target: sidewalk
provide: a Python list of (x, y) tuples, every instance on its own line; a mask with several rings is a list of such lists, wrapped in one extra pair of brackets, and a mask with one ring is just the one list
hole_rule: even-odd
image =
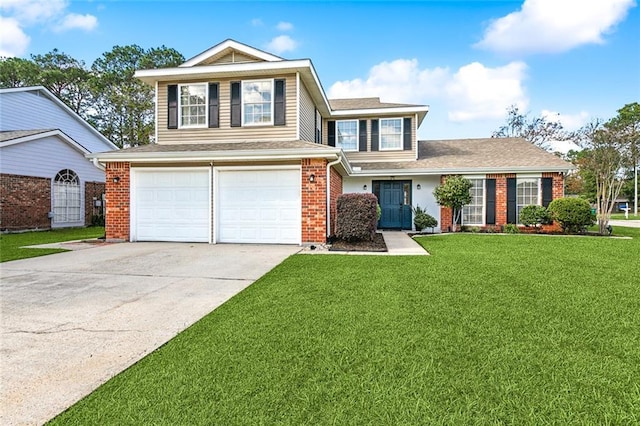
[(404, 231), (381, 231), (387, 247), (387, 252), (350, 251), (331, 251), (324, 247), (319, 247), (313, 246), (313, 248), (307, 247), (298, 253), (300, 254), (328, 254), (351, 255), (364, 255), (401, 256), (408, 255), (429, 256), (428, 252), (414, 240)]

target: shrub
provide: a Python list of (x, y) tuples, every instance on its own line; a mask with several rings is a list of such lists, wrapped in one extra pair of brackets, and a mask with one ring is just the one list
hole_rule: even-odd
[(372, 241), (376, 231), (378, 218), (377, 213), (378, 199), (373, 193), (347, 193), (339, 196), (337, 200), (337, 206), (336, 237), (346, 241)]
[(448, 177), (445, 182), (434, 189), (433, 194), (440, 206), (452, 208), (453, 229), (455, 233), (457, 226), (461, 219), (462, 211), (463, 206), (469, 204), (471, 200), (470, 190), (473, 185), (471, 181), (461, 176), (456, 175)]
[(517, 226), (516, 224), (505, 224), (503, 229), (504, 233), (511, 234), (516, 234), (520, 233), (520, 231)]
[(564, 232), (569, 233), (584, 233), (587, 227), (595, 224), (595, 218), (588, 201), (578, 198), (559, 198), (550, 203), (548, 210), (553, 220), (557, 221), (561, 226)]
[(438, 225), (438, 221), (432, 216), (427, 213), (426, 210), (418, 206), (413, 208), (414, 216), (414, 224), (417, 232), (419, 232), (426, 228), (433, 228)]
[(551, 218), (549, 213), (545, 207), (536, 205), (528, 205), (523, 207), (519, 214), (519, 222), (528, 227), (531, 226), (537, 228), (542, 225), (551, 223)]

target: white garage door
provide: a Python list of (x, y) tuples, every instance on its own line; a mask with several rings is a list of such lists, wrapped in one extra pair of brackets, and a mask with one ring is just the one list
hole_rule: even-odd
[(154, 170), (133, 170), (134, 175), (133, 182), (134, 187), (133, 196), (134, 215), (132, 234), (132, 240), (139, 241), (210, 242), (210, 176), (209, 169), (192, 169)]
[(217, 238), (218, 242), (301, 244), (301, 226), (300, 169), (285, 169), (283, 170), (232, 170), (219, 171), (218, 178), (217, 220), (218, 226)]

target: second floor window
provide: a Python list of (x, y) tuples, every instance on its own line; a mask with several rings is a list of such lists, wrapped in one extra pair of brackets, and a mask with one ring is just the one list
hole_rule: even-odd
[(380, 150), (399, 150), (403, 148), (403, 128), (402, 119), (399, 118), (395, 119), (380, 119)]
[(336, 121), (336, 147), (340, 147), (345, 151), (358, 151), (358, 120), (346, 120), (344, 121)]
[(273, 80), (259, 80), (255, 81), (242, 81), (242, 109), (243, 125), (273, 125)]
[(205, 127), (207, 124), (207, 84), (190, 84), (186, 85), (180, 85), (180, 127)]

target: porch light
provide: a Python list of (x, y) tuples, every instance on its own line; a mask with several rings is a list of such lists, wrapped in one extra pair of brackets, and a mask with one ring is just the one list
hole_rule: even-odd
[(312, 173), (309, 177), (309, 182), (313, 182), (311, 183), (315, 182), (315, 175), (313, 174)]
[(421, 184), (417, 184), (416, 188), (417, 190), (421, 190)]
[(120, 177), (117, 176), (113, 178), (113, 182), (115, 183), (118, 183), (120, 181)]
[(367, 190), (367, 186), (365, 183), (363, 186), (363, 190), (366, 191)]

